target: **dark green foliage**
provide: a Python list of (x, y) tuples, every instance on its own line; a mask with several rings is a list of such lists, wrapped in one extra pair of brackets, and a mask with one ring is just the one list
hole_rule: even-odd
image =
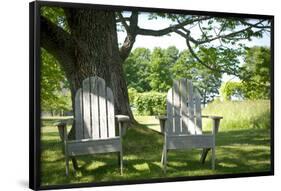
[(246, 55), (245, 59), (245, 63), (243, 66), (245, 70), (244, 70), (243, 74), (245, 78), (242, 83), (243, 83), (244, 92), (245, 94), (245, 98), (252, 99), (266, 99), (270, 98), (270, 64), (271, 58), (270, 53), (270, 49), (266, 47), (254, 47), (248, 49)]
[[(213, 71), (211, 71), (203, 66), (194, 59), (188, 50), (185, 50), (181, 52), (175, 47), (168, 47), (167, 49), (155, 48), (151, 55), (148, 49), (142, 48), (135, 49), (126, 61), (125, 64), (125, 71), (129, 88), (129, 98), (130, 102), (136, 109), (138, 114), (153, 115), (165, 112), (165, 104), (166, 94), (169, 88), (171, 88), (172, 80), (175, 79), (185, 78), (190, 79), (199, 91), (202, 97), (202, 102), (205, 104), (213, 100), (216, 95), (218, 95), (218, 89), (221, 84), (221, 73)], [(201, 56), (204, 61), (215, 62), (221, 62), (216, 53), (216, 49), (209, 49), (205, 48), (200, 51), (203, 55)], [(137, 92), (147, 92), (147, 93), (142, 94)], [(156, 92), (162, 92), (165, 94), (158, 93)], [(152, 91), (151, 94), (147, 91)]]
[(254, 47), (252, 48), (248, 48), (245, 57), (245, 61), (243, 66), (243, 70), (241, 71), (242, 81), (240, 82), (228, 82), (223, 84), (220, 89), (221, 94), (225, 100), (230, 100), (231, 96), (233, 96), (245, 99), (270, 99), (270, 58), (271, 60), (270, 53), (270, 49), (266, 47)]
[(220, 88), (220, 95), (222, 96), (223, 100), (231, 100), (232, 95), (233, 96), (237, 98), (241, 98), (240, 99), (244, 98), (244, 93), (243, 84), (240, 82), (226, 82), (225, 84), (224, 82)]
[[(203, 66), (194, 59), (188, 50), (185, 50), (181, 52), (175, 47), (168, 47), (167, 49), (155, 48), (151, 54), (150, 53), (149, 49), (142, 48), (138, 48), (134, 50), (126, 61), (124, 66), (128, 87), (134, 89), (138, 92), (146, 92), (152, 90), (158, 92), (167, 92), (171, 87), (173, 78), (174, 79), (186, 78), (191, 80), (198, 89), (202, 97), (202, 102), (205, 103), (212, 101), (215, 96), (219, 94), (218, 89), (221, 84), (221, 78), (222, 76), (220, 72), (212, 71)], [(225, 62), (225, 60), (217, 55), (217, 50), (213, 48), (209, 49), (206, 48), (199, 51), (203, 61), (216, 63)]]
[(176, 61), (178, 52), (176, 48), (174, 47), (170, 47), (167, 49), (155, 48), (152, 53), (151, 58), (151, 62), (149, 68), (150, 75), (148, 76), (149, 83), (153, 91), (154, 90), (160, 92), (167, 92), (167, 90), (171, 87), (172, 83), (172, 74), (171, 76), (170, 68), (173, 64)]
[(63, 9), (58, 7), (51, 7), (43, 6), (41, 9), (41, 15), (47, 18), (53, 23), (54, 23), (59, 27), (63, 28), (65, 31), (70, 32), (68, 24), (66, 20), (66, 17)]
[(165, 49), (159, 48), (155, 48), (151, 53), (149, 49), (145, 48), (138, 48), (133, 51), (127, 59), (124, 64), (124, 69), (125, 71), (128, 88), (133, 88), (140, 92), (144, 92), (152, 90), (160, 92), (165, 92), (171, 87), (172, 81), (172, 74), (170, 69), (177, 60), (178, 59), (179, 51), (175, 46)]
[[(188, 50), (183, 50), (185, 51), (181, 52), (179, 57), (175, 64), (173, 65), (171, 69), (173, 74), (173, 78), (175, 79), (186, 78), (192, 81), (194, 85), (199, 91), (202, 98), (202, 101), (204, 104), (213, 100), (216, 95), (218, 95), (218, 88), (219, 88), (221, 84), (221, 80), (222, 76), (220, 72), (211, 71), (205, 67), (203, 66), (194, 59)], [(202, 59), (203, 57), (203, 60), (207, 62), (207, 61), (217, 63), (219, 59), (218, 59), (216, 55), (214, 54), (208, 53), (210, 54), (203, 54)], [(214, 49), (208, 50), (210, 49), (204, 49), (205, 52), (210, 52), (215, 51)], [(203, 49), (202, 51), (199, 52), (203, 52)]]
[(123, 67), (125, 71), (126, 79), (128, 87), (129, 88), (133, 88), (137, 90), (139, 92), (150, 91), (151, 89), (148, 78), (149, 74), (149, 68), (151, 56), (150, 50), (145, 48), (136, 48), (129, 56), (124, 63)]
[[(54, 56), (49, 53), (43, 48), (41, 48), (41, 58), (42, 62), (41, 75), (41, 102), (43, 111), (48, 111), (57, 114), (59, 113), (63, 115), (62, 111), (69, 111), (72, 109), (71, 102), (71, 96), (69, 90), (69, 86), (68, 82), (65, 77), (64, 71), (62, 69), (60, 64)], [(69, 33), (69, 27), (66, 21), (66, 17), (63, 9), (58, 7), (51, 7), (43, 6), (41, 9), (41, 15), (49, 19), (53, 23), (62, 28)]]
[(70, 93), (68, 90), (68, 83), (64, 75), (64, 72), (62, 71), (58, 62), (55, 58), (44, 49), (42, 47), (41, 52), (41, 58), (42, 62), (41, 69), (41, 98), (42, 110), (45, 111), (52, 111), (71, 110), (71, 102)]
[(165, 114), (166, 110), (166, 93), (155, 92), (153, 91), (141, 93), (138, 93), (131, 90), (130, 92), (129, 90), (130, 101), (131, 105), (135, 108), (138, 115), (158, 115)]

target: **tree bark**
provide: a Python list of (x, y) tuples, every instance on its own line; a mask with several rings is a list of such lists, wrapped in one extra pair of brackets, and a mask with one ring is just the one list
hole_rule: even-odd
[[(45, 18), (41, 16), (41, 46), (57, 58), (63, 69), (70, 84), (73, 109), (74, 112), (74, 102), (75, 94), (82, 85), (82, 81), (86, 78), (95, 75), (105, 79), (107, 85), (112, 89), (115, 100), (115, 113), (127, 115), (131, 118), (132, 122), (135, 121), (129, 105), (128, 92), (122, 65), (123, 61), (120, 56), (119, 52), (116, 27), (115, 13), (111, 11), (88, 9), (65, 9), (70, 33), (65, 32), (59, 27), (49, 21)], [(73, 127), (70, 133), (72, 138), (74, 134)]]

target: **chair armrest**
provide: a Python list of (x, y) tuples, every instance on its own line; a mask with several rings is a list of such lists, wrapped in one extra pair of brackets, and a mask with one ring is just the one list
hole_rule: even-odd
[(57, 125), (60, 137), (63, 145), (62, 152), (65, 154), (67, 154), (67, 144), (68, 140), (67, 125), (67, 121), (65, 120), (63, 120), (59, 122), (58, 121)]
[(200, 116), (203, 118), (209, 118), (214, 120), (216, 120), (214, 119), (219, 120), (224, 118), (221, 116), (213, 116), (205, 115)]
[(129, 122), (130, 120), (129, 116), (125, 115), (115, 115), (115, 119), (116, 118), (118, 122)]
[(72, 124), (74, 120), (74, 118), (72, 117), (68, 117), (70, 118), (62, 119), (54, 123), (55, 124), (53, 125), (58, 127), (59, 134), (62, 141), (67, 141), (68, 137), (67, 139), (68, 135), (67, 132), (67, 128), (66, 128), (68, 124)]
[(67, 135), (67, 122), (63, 121), (62, 121), (58, 123), (57, 122), (57, 127), (59, 132), (59, 136), (60, 136), (62, 142), (64, 142), (68, 140)]
[(165, 120), (163, 121), (167, 120), (167, 116), (155, 116), (155, 118), (161, 120)]
[(123, 134), (124, 136), (126, 132), (126, 129), (124, 123), (129, 122), (130, 122), (130, 120), (129, 116), (125, 115), (115, 115), (116, 120), (118, 121), (119, 131), (119, 135), (122, 139)]
[(218, 133), (219, 128), (220, 120), (224, 118), (221, 116), (211, 116), (203, 115), (202, 118), (208, 118), (213, 120), (213, 128), (212, 133), (216, 134), (217, 133)]
[(167, 119), (167, 116), (157, 116), (154, 118), (159, 119), (160, 125), (160, 127), (161, 133), (165, 133), (165, 123)]
[(52, 124), (55, 126), (57, 126), (63, 123), (66, 123), (66, 125), (72, 124), (75, 119), (72, 117), (70, 117), (68, 118), (56, 120), (57, 121)]

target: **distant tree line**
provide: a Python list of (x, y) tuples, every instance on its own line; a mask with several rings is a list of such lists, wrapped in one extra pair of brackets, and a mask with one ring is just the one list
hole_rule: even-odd
[[(226, 100), (230, 100), (233, 96), (242, 99), (268, 99), (270, 96), (270, 49), (266, 47), (255, 47), (249, 48), (244, 52), (230, 52), (222, 57), (215, 48), (201, 49), (198, 54), (202, 53), (201, 59), (206, 62), (210, 62), (219, 64), (227, 61), (227, 57), (234, 56), (241, 57), (243, 61), (240, 72), (241, 82), (226, 82), (222, 83), (222, 73), (210, 70), (199, 63), (191, 54), (189, 50), (179, 51), (176, 47), (172, 46), (165, 49), (157, 47), (152, 50), (145, 48), (137, 48), (133, 50), (124, 63), (123, 67), (129, 92), (129, 96), (130, 104), (136, 106), (139, 114), (146, 114), (150, 115), (165, 112), (165, 99), (167, 91), (172, 85), (172, 79), (189, 78), (200, 92), (202, 99), (202, 105), (211, 101), (219, 94)], [(69, 89), (69, 85), (66, 79), (63, 71), (55, 58), (44, 49), (42, 47), (41, 52), (42, 63), (41, 86), (42, 110), (58, 115), (59, 114), (63, 115), (65, 111), (71, 111), (71, 95)]]
[[(193, 81), (194, 84), (198, 89), (202, 97), (202, 102), (206, 103), (212, 100), (219, 92), (218, 90), (221, 84), (222, 75), (220, 72), (212, 71), (201, 65), (191, 54), (188, 50), (179, 51), (176, 47), (172, 46), (165, 49), (161, 48), (154, 48), (152, 51), (146, 48), (137, 48), (133, 51), (125, 62), (124, 67), (128, 88), (132, 88), (139, 92), (146, 92), (150, 91), (161, 92), (167, 92), (172, 85), (172, 80), (174, 79), (187, 78)], [(201, 51), (208, 52), (209, 57), (203, 58), (205, 60), (211, 59), (218, 64), (223, 61), (220, 57), (216, 56), (216, 49), (209, 48)]]

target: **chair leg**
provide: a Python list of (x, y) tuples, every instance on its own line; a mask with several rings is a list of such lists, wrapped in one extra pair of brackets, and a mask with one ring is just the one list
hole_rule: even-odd
[(66, 176), (69, 176), (69, 159), (67, 155), (65, 155), (66, 171)]
[(116, 164), (120, 165), (120, 152), (117, 152), (117, 157), (118, 163)]
[(123, 152), (121, 149), (120, 154), (120, 174), (123, 175)]
[(165, 148), (163, 147), (161, 159), (161, 163), (163, 166), (164, 162), (164, 156)]
[(77, 160), (75, 157), (71, 157), (71, 159), (73, 166), (74, 170), (78, 170), (79, 168)]
[(167, 163), (167, 151), (165, 147), (164, 152), (163, 156), (164, 155), (163, 159), (164, 157), (163, 162), (163, 167), (164, 173), (166, 173)]
[(212, 169), (215, 170), (215, 158), (216, 160), (215, 151), (215, 147), (213, 147), (212, 150)]
[(204, 164), (205, 162), (205, 160), (210, 149), (211, 148), (204, 148), (201, 155), (200, 162)]

